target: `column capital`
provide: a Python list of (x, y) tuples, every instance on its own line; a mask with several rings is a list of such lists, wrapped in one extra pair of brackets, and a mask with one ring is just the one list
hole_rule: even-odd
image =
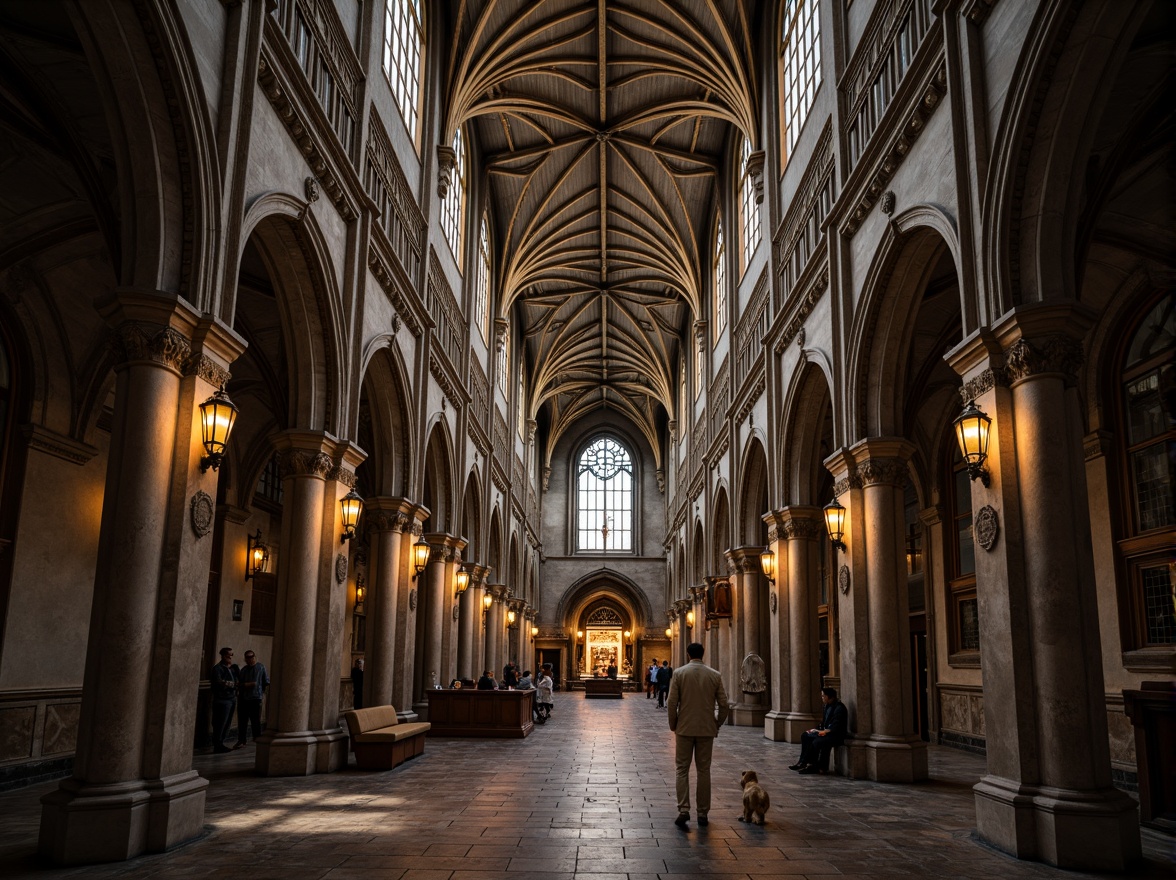
[(757, 545), (755, 546), (742, 546), (726, 550), (724, 554), (728, 562), (729, 571), (734, 574), (758, 573), (760, 569), (760, 555), (764, 547)]
[(378, 532), (390, 531), (403, 532), (411, 531), (412, 524), (416, 521), (415, 515), (418, 505), (406, 498), (385, 496), (375, 496), (364, 500), (364, 519), (367, 529)]
[(486, 584), (486, 592), (491, 595), (495, 601), (502, 601), (508, 594), (508, 590), (505, 584)]
[(826, 458), (823, 463), (834, 479), (834, 486), (833, 493), (835, 497), (842, 495), (851, 488), (859, 488), (853, 485), (854, 479), (854, 458), (847, 447), (842, 447)]
[(206, 315), (197, 323), (192, 335), (192, 348), (186, 373), (196, 376), (216, 388), (224, 388), (231, 377), (229, 367), (247, 348), (248, 343), (229, 326), (214, 316)]
[(705, 599), (706, 587), (705, 585), (692, 586), (688, 588), (691, 599), (695, 602), (700, 602)]
[(475, 563), (467, 565), (467, 569), (470, 579), (469, 583), (471, 587), (483, 587), (492, 569), (490, 567)]
[(423, 535), (423, 539), (432, 546), (430, 562), (439, 561), (448, 563), (461, 561), (461, 552), (469, 543), (463, 538), (446, 533), (428, 533)]
[(326, 474), (326, 479), (342, 483), (352, 490), (355, 486), (357, 481), (355, 470), (367, 457), (366, 453), (355, 444), (347, 440), (339, 440), (331, 454), (333, 464)]
[(852, 446), (850, 450), (855, 460), (854, 476), (859, 486), (886, 485), (901, 487), (905, 485), (909, 477), (908, 463), (915, 450), (913, 444), (903, 438), (881, 437), (862, 440)]

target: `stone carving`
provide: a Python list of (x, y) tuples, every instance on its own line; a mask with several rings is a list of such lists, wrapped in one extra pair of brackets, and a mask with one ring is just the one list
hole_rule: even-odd
[(338, 465), (334, 465), (326, 472), (325, 479), (342, 483), (352, 489), (355, 487), (357, 480), (355, 472), (344, 468)]
[(401, 328), (401, 321), (398, 315), (393, 315), (391, 322), (391, 330), (393, 335), (398, 334)]
[(740, 683), (742, 692), (748, 694), (758, 694), (766, 691), (766, 669), (763, 659), (755, 653), (748, 653), (742, 661), (740, 673)]
[(1047, 373), (1061, 373), (1069, 383), (1073, 380), (1084, 359), (1082, 342), (1072, 337), (1059, 335), (1045, 338), (1032, 344), (1023, 338), (1016, 341), (1006, 353), (1006, 368), (1011, 381), (1017, 381), (1032, 375)]
[(190, 503), (190, 521), (192, 529), (197, 538), (202, 538), (212, 530), (214, 514), (214, 506), (212, 497), (206, 492), (199, 490), (192, 497)]
[(664, 469), (658, 468), (656, 471), (656, 478), (660, 494), (665, 494), (665, 476)]
[(438, 161), (437, 172), (437, 194), (440, 199), (444, 200), (447, 196), (452, 183), (453, 174), (457, 164), (457, 152), (450, 146), (440, 144), (437, 148)]
[(346, 581), (348, 569), (348, 560), (346, 555), (339, 553), (335, 560), (335, 578), (338, 584), (342, 584)]
[(891, 485), (901, 487), (905, 485), (908, 473), (907, 465), (905, 461), (895, 458), (872, 458), (857, 464), (856, 473), (862, 486), (881, 484)]
[(995, 546), (999, 536), (999, 520), (997, 512), (991, 505), (985, 505), (977, 513), (974, 525), (974, 534), (977, 542), (985, 551), (991, 551)]
[(840, 568), (838, 574), (838, 585), (840, 590), (843, 595), (848, 594), (851, 583), (851, 575), (848, 566), (843, 564)]
[(169, 367), (182, 375), (187, 367), (191, 352), (190, 343), (182, 334), (170, 327), (159, 328), (151, 325), (145, 325), (134, 322), (127, 322), (117, 329), (114, 344), (116, 353), (122, 362), (151, 361)]
[(312, 476), (325, 477), (335, 464), (326, 453), (294, 449), (279, 452), (279, 471), (283, 479), (290, 476)]
[(778, 602), (777, 594), (774, 590), (769, 593), (769, 605), (771, 613), (774, 614), (777, 612)]
[(194, 374), (199, 378), (219, 389), (224, 389), (231, 377), (231, 373), (206, 355), (202, 354), (192, 359), (188, 369), (189, 374)]
[(452, 617), (453, 621), (458, 621), (460, 616), (460, 608), (459, 604), (455, 603), (452, 608)]
[(880, 209), (882, 213), (888, 216), (894, 213), (896, 198), (893, 191), (888, 190), (882, 193), (880, 201)]
[(319, 197), (319, 183), (315, 177), (309, 175), (304, 182), (304, 189), (306, 201), (310, 203), (316, 202)]
[(542, 475), (542, 488), (543, 492), (547, 492), (549, 488), (549, 483), (551, 472), (551, 467), (544, 467)]
[(414, 588), (409, 591), (408, 602), (409, 608), (411, 611), (415, 611), (417, 604), (417, 590)]
[(803, 349), (806, 339), (806, 332), (803, 326), (797, 331), (796, 342), (797, 347)]
[(965, 383), (959, 391), (962, 403), (965, 407), (969, 403), (974, 401), (982, 394), (998, 385), (1007, 385), (1007, 380), (1002, 370), (985, 369), (982, 373)]
[(788, 539), (819, 539), (824, 533), (824, 527), (822, 523), (814, 518), (794, 516), (790, 514), (785, 514), (785, 519), (781, 528), (783, 536)]

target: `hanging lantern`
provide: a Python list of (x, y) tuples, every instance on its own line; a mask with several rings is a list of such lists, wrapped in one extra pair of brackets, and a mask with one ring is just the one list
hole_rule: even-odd
[(269, 556), (268, 546), (262, 540), (260, 528), (259, 527), (255, 535), (247, 535), (247, 557), (245, 577), (246, 582), (259, 574), (263, 574), (268, 570)]
[(834, 497), (823, 509), (828, 536), (833, 547), (846, 553), (847, 547), (843, 542), (845, 509)]
[(992, 420), (976, 406), (974, 401), (970, 401), (953, 423), (958, 442), (972, 480), (980, 479), (985, 487), (990, 486), (990, 476), (985, 464), (988, 456), (989, 430)]
[(760, 557), (761, 568), (764, 575), (769, 581), (775, 583), (775, 554), (770, 547), (767, 547), (761, 552)]
[(356, 536), (356, 526), (363, 507), (363, 501), (360, 495), (353, 489), (340, 500), (343, 531), (341, 538), (341, 544)]
[(412, 545), (412, 562), (414, 570), (414, 574), (411, 579), (415, 580), (423, 571), (428, 563), (431, 552), (431, 546), (422, 537)]
[(460, 596), (465, 592), (468, 587), (470, 578), (469, 572), (463, 567), (459, 567), (455, 574), (455, 585), (456, 595)]
[(201, 418), (202, 440), (206, 453), (201, 462), (201, 471), (205, 472), (209, 469), (218, 470), (223, 458), (227, 442), (234, 426), (239, 411), (222, 388), (199, 406)]

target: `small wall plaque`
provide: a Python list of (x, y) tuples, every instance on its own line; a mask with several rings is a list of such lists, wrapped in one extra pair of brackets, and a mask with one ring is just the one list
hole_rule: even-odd
[(851, 576), (850, 571), (847, 565), (842, 565), (839, 570), (838, 575), (838, 585), (843, 595), (848, 593), (851, 583)]
[(999, 521), (997, 512), (992, 506), (986, 505), (977, 512), (974, 529), (975, 539), (985, 551), (991, 551), (996, 544), (999, 536)]
[(210, 495), (202, 490), (198, 490), (190, 500), (190, 521), (192, 529), (198, 539), (208, 534), (212, 528), (214, 513), (213, 499)]

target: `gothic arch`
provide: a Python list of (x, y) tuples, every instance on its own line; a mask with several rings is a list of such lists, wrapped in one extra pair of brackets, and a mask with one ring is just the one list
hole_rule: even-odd
[(438, 421), (431, 426), (425, 455), (423, 459), (422, 492), (423, 503), (432, 512), (426, 531), (451, 533), (456, 526), (453, 520), (456, 505), (455, 498), (454, 475), (452, 464), (454, 458), (450, 439), (444, 422)]
[(761, 433), (753, 433), (746, 446), (742, 459), (744, 464), (737, 504), (737, 543), (747, 546), (766, 543), (766, 527), (761, 517), (769, 510), (768, 460)]
[(658, 631), (657, 621), (645, 593), (635, 582), (615, 570), (600, 568), (582, 576), (565, 590), (557, 604), (555, 619), (561, 627), (574, 629), (574, 622), (588, 605), (600, 598), (619, 598), (619, 602), (633, 615), (634, 624), (651, 632)]
[(407, 497), (413, 468), (413, 414), (407, 402), (411, 399), (399, 348), (389, 344), (390, 337), (382, 336), (374, 340), (364, 358), (365, 368), (361, 385), (360, 404), (357, 408), (354, 435), (369, 456), (365, 464), (371, 476), (371, 490), (380, 495)]
[(779, 437), (784, 485), (782, 497), (787, 505), (809, 505), (822, 506), (823, 501), (818, 494), (823, 472), (823, 462), (834, 449), (823, 449), (826, 422), (833, 419), (831, 386), (822, 367), (809, 361), (794, 374), (792, 382), (785, 396), (783, 427)]

